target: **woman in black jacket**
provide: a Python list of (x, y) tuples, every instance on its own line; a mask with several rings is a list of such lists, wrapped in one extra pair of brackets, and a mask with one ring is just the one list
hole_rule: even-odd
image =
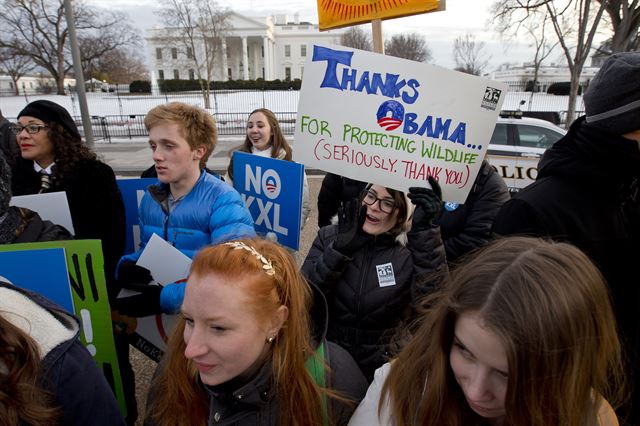
[[(125, 217), (124, 204), (112, 169), (106, 164), (98, 160), (96, 155), (83, 142), (76, 124), (65, 108), (51, 101), (39, 100), (29, 103), (18, 115), (18, 123), (12, 127), (22, 154), (13, 168), (12, 195), (23, 195), (64, 191), (67, 197), (76, 239), (100, 239), (102, 244), (106, 283), (110, 301), (114, 301), (120, 290), (115, 279), (115, 268), (125, 249)], [(116, 346), (128, 407), (128, 420), (131, 425), (137, 418), (135, 400), (135, 384), (128, 357), (128, 344), (125, 338), (116, 336)]]
[(411, 214), (411, 206), (402, 192), (378, 185), (368, 185), (357, 202), (348, 203), (339, 213), (338, 224), (321, 228), (303, 265), (302, 270), (307, 279), (318, 286), (326, 296), (329, 306), (329, 329), (327, 338), (348, 350), (359, 365), (368, 380), (372, 380), (374, 371), (386, 361), (389, 344), (396, 328), (409, 316), (412, 305), (424, 294), (432, 289), (431, 275), (442, 268), (446, 268), (445, 253), (438, 226), (431, 225), (442, 205), (440, 188), (435, 180), (429, 179), (433, 189), (411, 188), (408, 196), (417, 206), (412, 218), (410, 232), (406, 232)]

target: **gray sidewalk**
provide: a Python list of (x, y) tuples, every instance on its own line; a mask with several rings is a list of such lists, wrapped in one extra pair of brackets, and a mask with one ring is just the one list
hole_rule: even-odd
[[(111, 143), (100, 141), (95, 142), (94, 149), (100, 159), (110, 165), (117, 176), (138, 177), (145, 170), (153, 165), (152, 153), (149, 147), (147, 138), (134, 138), (132, 139), (113, 139)], [(239, 135), (235, 136), (223, 136), (219, 137), (218, 143), (214, 152), (207, 163), (209, 168), (217, 173), (224, 175), (226, 171), (229, 161), (229, 151), (233, 148), (241, 144), (244, 140), (244, 135)], [(307, 169), (307, 174), (324, 174), (323, 171), (316, 169)], [(286, 138), (293, 145), (292, 137)]]

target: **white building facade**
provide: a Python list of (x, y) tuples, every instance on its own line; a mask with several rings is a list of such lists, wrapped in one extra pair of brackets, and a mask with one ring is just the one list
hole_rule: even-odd
[[(489, 74), (489, 78), (498, 81), (508, 83), (510, 90), (524, 90), (525, 85), (529, 82), (534, 80), (534, 65), (525, 63), (517, 66), (509, 64), (504, 65)], [(543, 65), (539, 67), (537, 78), (539, 90), (545, 92), (551, 84), (559, 82), (569, 82), (571, 78), (568, 67), (552, 64), (550, 65)], [(598, 67), (585, 67), (582, 70), (580, 81), (581, 85), (585, 85), (592, 80), (599, 69)]]
[[(308, 44), (315, 42), (339, 44), (343, 30), (320, 32), (317, 25), (296, 20), (288, 22), (285, 15), (263, 18), (252, 18), (231, 12), (229, 30), (225, 31), (218, 45), (210, 80), (252, 80), (260, 78), (267, 80), (286, 80), (301, 79), (304, 72), (304, 63), (310, 54)], [(197, 79), (197, 74), (193, 58), (194, 54), (180, 39), (177, 31), (170, 28), (155, 28), (147, 31), (146, 38), (148, 59), (153, 81), (165, 79)], [(200, 55), (198, 59), (204, 59), (204, 46), (196, 47), (195, 55)]]

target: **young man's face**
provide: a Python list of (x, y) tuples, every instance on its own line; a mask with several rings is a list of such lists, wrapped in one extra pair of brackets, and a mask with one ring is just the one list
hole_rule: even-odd
[(200, 170), (199, 163), (204, 154), (205, 150), (203, 145), (193, 150), (182, 134), (181, 128), (179, 124), (167, 122), (157, 124), (149, 130), (149, 144), (153, 152), (153, 158), (159, 181), (167, 184), (178, 185), (189, 182), (200, 175)]

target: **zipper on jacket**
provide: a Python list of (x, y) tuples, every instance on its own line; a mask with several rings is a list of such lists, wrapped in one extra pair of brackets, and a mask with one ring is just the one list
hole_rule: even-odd
[[(356, 330), (360, 329), (361, 316), (360, 313), (360, 306), (361, 304), (363, 287), (367, 280), (366, 280), (368, 273), (369, 267), (371, 263), (371, 256), (369, 256), (369, 248), (376, 246), (375, 236), (373, 243), (364, 247), (364, 258), (366, 263), (363, 266), (362, 271), (363, 273), (360, 281), (357, 295), (356, 312)], [(355, 340), (359, 341), (359, 338)]]

